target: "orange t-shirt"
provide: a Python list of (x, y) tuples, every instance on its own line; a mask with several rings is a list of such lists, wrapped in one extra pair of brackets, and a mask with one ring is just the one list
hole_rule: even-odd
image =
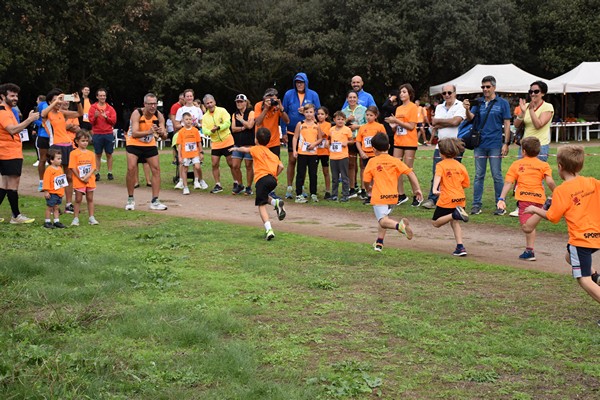
[(455, 208), (458, 206), (464, 207), (466, 203), (464, 188), (469, 187), (470, 183), (468, 172), (463, 164), (454, 159), (444, 159), (436, 165), (435, 176), (441, 176), (440, 187), (440, 194), (437, 203), (437, 207), (448, 208)]
[(87, 183), (83, 182), (80, 178), (81, 178), (90, 172), (96, 170), (96, 160), (94, 152), (89, 150), (82, 151), (81, 149), (77, 148), (70, 153), (68, 169), (72, 170), (73, 187), (74, 189), (87, 188), (96, 188), (96, 181), (95, 174), (92, 173)]
[(424, 119), (424, 115), (425, 111), (423, 107), (421, 106), (417, 106), (417, 122), (419, 123), (423, 123)]
[(250, 153), (253, 159), (254, 179), (254, 183), (255, 183), (264, 176), (271, 175), (277, 180), (277, 170), (281, 162), (277, 156), (265, 146), (259, 145), (250, 147)]
[(347, 145), (342, 147), (342, 142), (347, 142), (352, 140), (352, 132), (350, 128), (346, 126), (339, 128), (336, 126), (331, 127), (329, 134), (330, 136), (330, 148), (329, 146), (330, 154), (330, 160), (340, 160), (349, 157)]
[(63, 113), (59, 111), (51, 110), (47, 115), (46, 121), (50, 123), (51, 127), (48, 133), (52, 132), (52, 144), (71, 144), (73, 140), (73, 133), (66, 130), (66, 126), (67, 122), (65, 118)]
[(88, 117), (90, 106), (91, 108), (91, 103), (89, 99), (90, 98), (84, 98), (83, 103), (83, 116), (82, 120), (85, 122), (89, 122), (89, 117)]
[(564, 216), (568, 227), (569, 239), (568, 244), (575, 246), (584, 247), (596, 249), (600, 249), (600, 181), (591, 177), (576, 176), (578, 177), (564, 182), (554, 189), (552, 199), (552, 204), (547, 212), (546, 216), (549, 221), (556, 223)]
[(181, 154), (182, 158), (192, 159), (200, 156), (200, 152), (202, 148), (201, 141), (200, 133), (197, 128), (192, 126), (190, 129), (183, 127), (178, 132), (177, 141), (177, 145), (181, 145)]
[(306, 122), (300, 122), (300, 131), (298, 141), (298, 154), (305, 155), (316, 156), (317, 154), (316, 149), (308, 150), (308, 146), (318, 140), (318, 130), (316, 122), (314, 125), (308, 126)]
[(386, 132), (385, 127), (381, 124), (375, 121), (373, 122), (364, 124), (360, 127), (357, 135), (355, 141), (361, 144), (362, 149), (367, 155), (370, 158), (375, 156), (371, 141), (374, 136), (380, 132), (385, 134)]
[(21, 159), (23, 158), (21, 139), (19, 134), (17, 133), (11, 136), (9, 132), (6, 129), (7, 126), (16, 126), (18, 123), (11, 109), (4, 105), (0, 107), (0, 160)]
[(47, 192), (51, 194), (56, 194), (63, 198), (65, 192), (65, 188), (68, 184), (67, 178), (62, 167), (63, 166), (55, 167), (51, 165), (46, 168), (43, 177), (43, 186), (42, 191)]
[[(133, 138), (129, 133), (126, 138), (126, 146), (136, 146), (147, 147), (156, 146), (156, 141), (154, 135), (151, 133), (145, 136)], [(139, 120), (139, 131), (149, 131), (154, 123), (158, 123), (159, 120), (157, 115), (153, 115), (147, 119), (142, 110)], [(132, 131), (132, 125), (130, 128), (130, 134)]]
[(323, 140), (319, 146), (317, 148), (317, 155), (322, 156), (329, 156), (330, 154), (329, 147), (327, 146), (326, 145), (325, 141), (329, 139), (330, 132), (331, 128), (332, 127), (330, 122), (326, 121), (319, 123), (319, 125), (323, 133)]
[[(416, 125), (414, 130), (407, 130), (399, 126), (396, 129), (394, 137), (394, 146), (418, 147), (418, 143)], [(409, 104), (398, 106), (395, 113), (395, 117), (402, 122), (411, 122), (416, 124), (418, 121), (418, 107), (412, 102), (407, 103)]]
[(370, 160), (365, 169), (363, 174), (364, 178), (364, 182), (369, 182), (374, 181), (371, 200), (371, 205), (386, 205), (397, 204), (398, 200), (398, 179), (401, 174), (409, 175), (413, 170), (397, 158), (393, 157), (386, 153), (383, 153)]
[(517, 200), (543, 204), (546, 199), (545, 191), (542, 182), (546, 176), (552, 176), (551, 168), (548, 163), (540, 160), (536, 157), (526, 157), (516, 161), (509, 167), (505, 180), (507, 182), (518, 182), (515, 194), (515, 199)]
[[(268, 110), (262, 122), (259, 126), (258, 122), (255, 127), (257, 131), (261, 127), (268, 128), (271, 133), (271, 138), (269, 142), (266, 147), (276, 147), (281, 145), (279, 126), (280, 118), (282, 116), (282, 112), (279, 110), (276, 111)], [(263, 102), (259, 101), (255, 106), (254, 110), (255, 118), (262, 113), (262, 106)]]

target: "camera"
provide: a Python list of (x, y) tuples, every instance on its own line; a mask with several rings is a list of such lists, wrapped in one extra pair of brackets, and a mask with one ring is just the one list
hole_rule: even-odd
[(474, 100), (470, 100), (470, 105), (473, 106), (479, 106), (480, 104), (480, 100), (478, 99), (472, 99)]
[(270, 101), (270, 105), (273, 106), (277, 106), (279, 105), (279, 101), (276, 99), (271, 99)]
[(75, 100), (74, 97), (74, 95), (70, 94), (64, 94), (63, 99), (64, 101), (68, 101), (71, 102)]

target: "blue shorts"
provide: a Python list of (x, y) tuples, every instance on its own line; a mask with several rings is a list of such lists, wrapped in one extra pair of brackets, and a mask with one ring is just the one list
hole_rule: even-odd
[(568, 244), (567, 246), (567, 250), (569, 254), (569, 262), (572, 267), (572, 274), (574, 278), (588, 277), (592, 275), (592, 254), (596, 252), (599, 249), (582, 247), (575, 246)]
[(250, 160), (251, 161), (253, 160), (251, 155), (250, 153), (246, 153), (239, 151), (233, 151), (231, 154), (234, 159)]
[(50, 194), (50, 198), (46, 199), (46, 204), (48, 207), (52, 207), (60, 205), (62, 202), (62, 197), (57, 194)]
[(115, 139), (113, 134), (94, 134), (92, 138), (94, 149), (95, 154), (101, 155), (104, 150), (106, 154), (112, 154), (114, 150), (114, 141)]

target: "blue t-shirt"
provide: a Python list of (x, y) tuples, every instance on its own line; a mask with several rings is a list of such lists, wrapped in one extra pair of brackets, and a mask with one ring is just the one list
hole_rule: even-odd
[[(511, 120), (510, 106), (508, 101), (497, 95), (495, 98), (486, 104), (483, 97), (479, 98), (480, 105), (471, 107), (471, 113), (475, 114), (479, 111), (478, 122), (477, 122), (481, 136), (481, 140), (479, 148), (488, 149), (502, 148), (503, 125), (505, 120)], [(488, 112), (490, 106), (492, 107), (484, 127), (482, 126)]]
[(41, 113), (44, 109), (48, 107), (48, 103), (45, 101), (40, 103), (37, 107), (37, 111), (40, 112), (40, 116), (38, 120), (34, 121), (35, 124), (37, 128), (37, 133), (38, 137), (48, 138), (49, 136), (45, 128), (42, 120)]

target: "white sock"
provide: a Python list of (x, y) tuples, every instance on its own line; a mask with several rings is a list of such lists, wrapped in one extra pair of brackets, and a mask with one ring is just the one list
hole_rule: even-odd
[(271, 203), (270, 204), (274, 207), (278, 206), (277, 205), (277, 199), (271, 199)]
[(199, 179), (197, 178), (195, 178), (194, 181), (194, 183), (199, 183)]
[(54, 219), (54, 223), (56, 223), (60, 221), (58, 220), (60, 219), (56, 218)]
[(271, 225), (270, 221), (265, 222), (264, 224), (266, 231), (272, 230), (271, 229)]
[(47, 223), (50, 223), (51, 221), (51, 219), (45, 219), (46, 224)]

